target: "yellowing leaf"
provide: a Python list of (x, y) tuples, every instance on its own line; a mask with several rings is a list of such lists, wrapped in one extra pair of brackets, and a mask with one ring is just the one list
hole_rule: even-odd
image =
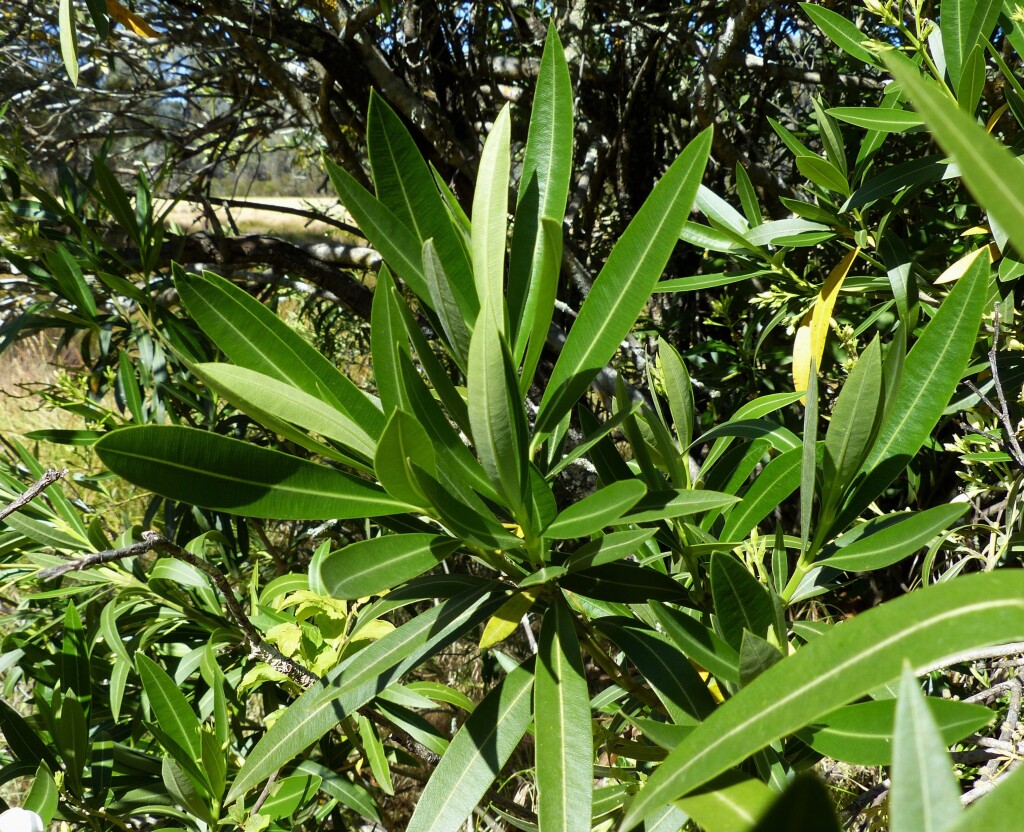
[(803, 319), (794, 339), (793, 358), (794, 390), (806, 390), (812, 357), (816, 366), (820, 366), (833, 309), (841, 286), (860, 250), (858, 246), (847, 253), (833, 269), (822, 286), (811, 309)]
[(537, 599), (539, 590), (527, 590), (514, 595), (500, 607), (496, 613), (488, 620), (481, 637), (479, 645), (481, 649), (489, 648), (499, 643), (512, 634), (519, 625), (523, 617), (533, 605)]
[(1004, 103), (992, 113), (986, 124), (986, 132), (991, 133), (1001, 117), (1008, 110), (1008, 105)]
[(963, 276), (982, 252), (987, 252), (990, 264), (1001, 256), (997, 244), (993, 241), (986, 246), (969, 253), (946, 269), (935, 281), (935, 285), (939, 285), (954, 282)]
[(106, 0), (107, 10), (111, 17), (136, 34), (145, 37), (158, 37), (158, 33), (141, 18), (126, 8), (117, 0)]

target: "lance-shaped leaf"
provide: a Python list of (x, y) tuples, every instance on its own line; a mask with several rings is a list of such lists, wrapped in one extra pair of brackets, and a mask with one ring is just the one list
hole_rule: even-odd
[(947, 751), (937, 725), (929, 710), (912, 671), (906, 666), (901, 681), (896, 708), (890, 810), (892, 832), (942, 832), (955, 824), (961, 811), (960, 792)]
[(524, 734), (532, 716), (531, 699), (534, 676), (529, 667), (521, 666), (514, 670), (478, 705), (457, 734), (425, 787), (407, 828), (408, 832), (457, 832), (479, 803)]
[(648, 528), (613, 532), (583, 545), (571, 554), (565, 565), (568, 571), (577, 571), (622, 559), (637, 552), (642, 545), (656, 533), (656, 528)]
[(505, 314), (503, 301), (504, 289), (504, 262), (506, 245), (510, 155), (510, 136), (511, 126), (509, 105), (506, 105), (495, 120), (492, 129), (485, 142), (480, 161), (473, 202), (472, 258), (474, 281), (481, 308), (485, 315), (491, 309), (500, 332), (504, 333)]
[(432, 534), (400, 534), (379, 537), (357, 542), (333, 552), (317, 561), (319, 583), (333, 598), (356, 599), (379, 594), (423, 573), (436, 566), (459, 547), (460, 541)]
[[(818, 723), (798, 732), (798, 737), (821, 753), (834, 759), (857, 765), (890, 765), (893, 757), (893, 742), (896, 699), (883, 699), (849, 705), (823, 717)], [(996, 714), (985, 706), (928, 696), (926, 702), (932, 717), (938, 727), (944, 745), (948, 746), (961, 740), (991, 723)]]
[(200, 722), (177, 685), (160, 666), (139, 651), (135, 658), (135, 663), (150, 703), (150, 707), (156, 722), (160, 727), (181, 749), (188, 753), (190, 759), (197, 764), (202, 758)]
[(519, 395), (518, 383), (507, 349), (494, 320), (485, 312), (478, 320), (471, 342), (467, 382), (469, 415), (474, 441), (480, 460), (493, 484), (508, 500), (519, 520), (525, 516), (526, 491), (529, 485), (527, 447), (528, 442), (525, 415)]
[(828, 109), (827, 113), (838, 119), (865, 129), (886, 132), (902, 132), (923, 125), (923, 119), (916, 113), (907, 110), (897, 109), (890, 107), (837, 107)]
[(1009, 150), (994, 138), (967, 113), (962, 110), (934, 83), (923, 78), (918, 69), (907, 59), (892, 51), (882, 55), (887, 67), (909, 96), (912, 103), (939, 144), (959, 167), (961, 176), (968, 189), (999, 226), (1003, 228), (1018, 251), (1024, 251), (1024, 168)]
[(799, 4), (810, 19), (837, 45), (851, 56), (873, 66), (878, 66), (875, 56), (862, 44), (867, 39), (854, 23), (841, 14), (808, 2)]
[(527, 340), (535, 340), (539, 325), (543, 324), (542, 343), (550, 320), (551, 308), (545, 297), (553, 298), (551, 283), (557, 284), (560, 244), (553, 275), (547, 263), (550, 247), (545, 245), (542, 218), (550, 218), (559, 242), (571, 175), (573, 135), (572, 91), (568, 65), (554, 25), (550, 24), (538, 74), (518, 194), (511, 248), (507, 297), (513, 358), (519, 363), (527, 349)]
[(990, 35), (1000, 13), (1002, 4), (997, 0), (943, 0), (939, 17), (942, 49), (947, 71), (954, 90), (959, 87), (969, 56), (978, 45), (979, 40)]
[(556, 539), (569, 539), (586, 537), (612, 524), (637, 503), (646, 494), (647, 488), (640, 480), (625, 480), (609, 484), (562, 511), (544, 532), (545, 536)]
[(536, 670), (534, 711), (540, 716), (536, 722), (536, 760), (539, 823), (543, 829), (557, 832), (589, 832), (591, 825), (591, 809), (593, 794), (593, 743), (589, 692), (571, 611), (561, 596), (557, 596), (545, 614), (542, 624)]
[(738, 651), (742, 642), (744, 630), (763, 638), (774, 625), (774, 609), (772, 601), (766, 589), (734, 555), (717, 552), (712, 555), (710, 572), (712, 595), (720, 632), (732, 648)]
[(393, 279), (386, 267), (379, 272), (371, 312), (371, 350), (375, 377), (382, 405), (387, 414), (394, 408), (408, 409), (408, 395), (402, 382), (401, 371), (401, 357), (411, 355), (401, 308), (403, 302), (399, 295)]
[(541, 219), (541, 255), (540, 272), (532, 284), (536, 297), (529, 302), (533, 305), (527, 314), (531, 317), (523, 320), (523, 331), (527, 330), (526, 324), (532, 322), (527, 333), (529, 339), (526, 354), (522, 361), (520, 384), (520, 391), (524, 396), (529, 389), (546, 343), (557, 294), (562, 253), (562, 226), (547, 216)]
[(770, 743), (797, 730), (898, 676), (907, 657), (922, 668), (961, 651), (1024, 638), (1024, 573), (1004, 572), (968, 576), (927, 588), (878, 607), (832, 629), (760, 675), (693, 730), (662, 763), (628, 808), (619, 829), (629, 830), (666, 803), (698, 787)]
[(887, 413), (862, 469), (863, 482), (850, 499), (841, 522), (847, 522), (857, 515), (902, 471), (924, 443), (947, 405), (970, 359), (988, 295), (990, 267), (982, 249), (969, 270), (956, 284), (906, 358), (898, 388), (891, 397), (887, 389), (885, 407)]
[(356, 221), (361, 231), (379, 252), (399, 277), (403, 279), (424, 302), (430, 304), (430, 295), (422, 269), (421, 252), (422, 242), (410, 228), (384, 204), (366, 190), (348, 173), (325, 156), (324, 163), (341, 202)]
[(334, 441), (365, 458), (372, 458), (376, 444), (360, 425), (340, 410), (309, 394), (263, 373), (227, 364), (204, 363), (195, 365), (194, 370), (205, 382), (235, 406), (257, 418), (259, 413), (271, 413), (274, 417)]
[(328, 467), (206, 431), (176, 426), (141, 426), (112, 431), (94, 445), (101, 459), (110, 470), (138, 486), (174, 500), (236, 514), (283, 519), (351, 518), (401, 513), (410, 509), (373, 484)]
[(536, 437), (547, 435), (576, 403), (599, 370), (608, 362), (647, 302), (674, 248), (692, 207), (710, 152), (712, 134), (709, 128), (691, 142), (658, 183), (613, 249), (582, 306), (550, 378), (537, 418)]
[[(430, 171), (403, 122), (377, 93), (371, 90), (367, 121), (367, 149), (377, 197), (415, 236), (420, 245), (431, 239), (462, 317), (472, 323), (479, 308), (472, 282), (470, 263)], [(432, 293), (420, 298), (436, 308)], [(376, 245), (375, 238), (368, 238)]]
[(379, 693), (389, 687), (411, 669), (438, 653), (488, 616), (504, 600), (505, 594), (473, 589), (450, 600), (434, 606), (345, 660), (322, 682), (316, 684), (291, 704), (251, 751), (234, 781), (225, 801), (227, 806), (300, 754), (306, 748)]
[(257, 300), (225, 279), (208, 272), (201, 275), (187, 275), (180, 269), (175, 271), (175, 286), (189, 313), (205, 332), (233, 363), (250, 370), (262, 373), (299, 389), (311, 396), (328, 402), (346, 414), (372, 437), (378, 436), (384, 425), (384, 417), (377, 405), (327, 359)]
[(714, 631), (686, 613), (672, 608), (662, 603), (654, 601), (650, 605), (652, 611), (667, 635), (686, 656), (696, 662), (718, 678), (735, 684), (739, 682), (739, 652)]
[(722, 540), (739, 540), (745, 538), (757, 524), (796, 490), (800, 483), (803, 454), (803, 447), (796, 447), (780, 455), (768, 463), (745, 493), (741, 502), (729, 512), (726, 522), (721, 534)]
[(412, 472), (412, 463), (432, 475), (436, 475), (436, 467), (434, 449), (429, 437), (419, 421), (402, 410), (395, 408), (382, 434), (374, 460), (374, 470), (380, 483), (388, 493), (398, 499), (413, 505), (427, 506), (429, 502), (419, 486)]
[(433, 239), (429, 239), (424, 242), (422, 250), (423, 269), (432, 305), (436, 311), (442, 327), (457, 360), (464, 366), (469, 352), (470, 334), (476, 315), (469, 321), (459, 306), (446, 272), (437, 252)]
[(786, 789), (761, 817), (751, 832), (833, 832), (840, 832), (841, 828), (829, 791), (813, 773), (805, 772), (797, 775)]
[(737, 498), (731, 495), (709, 490), (669, 489), (649, 493), (639, 500), (635, 506), (622, 518), (622, 522), (635, 523), (650, 522), (693, 515), (731, 505), (737, 502)]

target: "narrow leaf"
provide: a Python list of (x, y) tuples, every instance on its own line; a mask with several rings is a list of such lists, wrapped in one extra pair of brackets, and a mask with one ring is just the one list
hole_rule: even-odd
[(352, 600), (379, 594), (423, 573), (436, 566), (459, 547), (460, 541), (429, 534), (400, 534), (379, 537), (357, 542), (333, 552), (317, 561), (320, 585), (333, 597)]

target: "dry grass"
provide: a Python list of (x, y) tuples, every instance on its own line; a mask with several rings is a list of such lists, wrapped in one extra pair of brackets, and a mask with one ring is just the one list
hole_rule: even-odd
[[(253, 197), (244, 200), (249, 203), (267, 205), (266, 209), (249, 207), (241, 208), (229, 208), (213, 206), (213, 210), (225, 231), (230, 231), (233, 222), (240, 233), (262, 233), (285, 237), (306, 239), (326, 236), (348, 242), (346, 235), (334, 226), (293, 215), (274, 211), (275, 206), (323, 213), (342, 222), (354, 224), (336, 198), (316, 197)], [(178, 202), (168, 216), (167, 221), (178, 226), (185, 233), (211, 229), (211, 222), (203, 205), (193, 202)], [(158, 212), (166, 209), (167, 202), (157, 201), (155, 208)]]

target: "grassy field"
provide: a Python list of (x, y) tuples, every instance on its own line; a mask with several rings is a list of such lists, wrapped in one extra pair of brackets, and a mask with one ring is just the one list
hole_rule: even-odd
[[(274, 206), (323, 213), (335, 219), (352, 224), (351, 220), (336, 198), (268, 197), (254, 197), (243, 201), (255, 205), (261, 205), (267, 208), (249, 207), (244, 208), (211, 206), (226, 232), (230, 232), (232, 220), (241, 233), (265, 233), (292, 239), (299, 238), (307, 239), (328, 236), (338, 239), (347, 237), (338, 229), (328, 224), (273, 210)], [(177, 225), (184, 233), (210, 229), (211, 223), (203, 206), (194, 202), (178, 202), (168, 216), (168, 222)], [(168, 204), (158, 201), (155, 207), (157, 211), (165, 210)]]

